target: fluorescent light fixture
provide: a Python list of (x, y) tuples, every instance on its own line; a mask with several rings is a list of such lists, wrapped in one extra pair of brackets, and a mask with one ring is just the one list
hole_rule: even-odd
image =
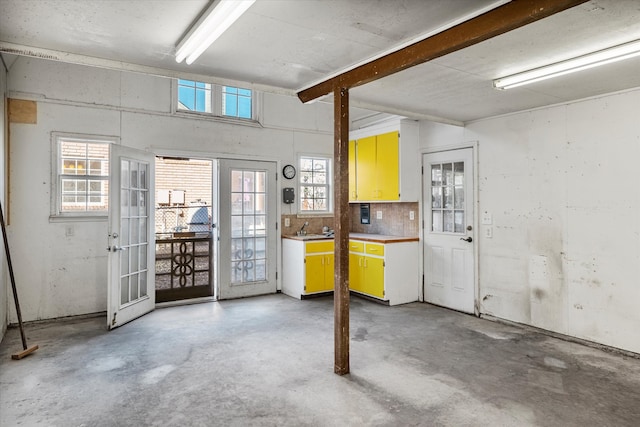
[(179, 63), (186, 59), (186, 64), (191, 64), (217, 39), (256, 1), (254, 0), (219, 0), (212, 3), (211, 5), (183, 39), (177, 47), (176, 56), (176, 61)]
[(571, 59), (552, 64), (531, 70), (494, 80), (494, 87), (498, 89), (509, 89), (563, 75), (611, 63), (630, 58), (640, 55), (640, 40), (631, 42), (602, 50)]

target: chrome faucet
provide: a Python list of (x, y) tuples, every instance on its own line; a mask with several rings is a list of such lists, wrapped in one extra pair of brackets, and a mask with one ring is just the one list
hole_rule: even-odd
[(305, 221), (301, 228), (297, 233), (298, 236), (303, 236), (307, 234), (305, 230), (304, 230), (307, 225), (308, 227), (309, 223), (306, 221)]

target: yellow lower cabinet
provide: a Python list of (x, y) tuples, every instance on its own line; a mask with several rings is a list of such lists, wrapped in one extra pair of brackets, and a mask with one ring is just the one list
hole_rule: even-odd
[(306, 243), (305, 269), (305, 285), (304, 292), (311, 293), (334, 290), (334, 253), (325, 253), (333, 250), (333, 241), (324, 241), (322, 242), (310, 242)]
[(365, 256), (364, 259), (364, 268), (362, 292), (375, 297), (383, 299), (385, 297), (384, 286), (384, 260), (380, 258), (376, 258)]

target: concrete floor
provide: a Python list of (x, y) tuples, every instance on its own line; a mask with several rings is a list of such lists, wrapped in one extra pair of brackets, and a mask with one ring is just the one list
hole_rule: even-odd
[(18, 329), (10, 329), (0, 347), (0, 426), (298, 426), (307, 425), (330, 426), (635, 426), (640, 425), (640, 360), (634, 359), (420, 303), (388, 307), (357, 298), (351, 298), (351, 374), (343, 377), (333, 374), (333, 318), (331, 297), (299, 301), (280, 294), (255, 298), (160, 309), (114, 331), (106, 332), (104, 317), (27, 325), (29, 344), (40, 344), (40, 350), (20, 361), (12, 361), (9, 355), (21, 349)]

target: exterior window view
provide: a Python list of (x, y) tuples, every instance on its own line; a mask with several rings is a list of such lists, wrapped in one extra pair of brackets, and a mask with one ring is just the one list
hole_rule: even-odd
[(86, 141), (68, 138), (58, 138), (59, 158), (59, 188), (60, 212), (87, 213), (100, 213), (105, 214), (108, 209), (109, 163), (109, 142), (102, 142)]
[(330, 160), (326, 158), (310, 157), (301, 157), (299, 165), (300, 172), (299, 176), (300, 184), (299, 188), (300, 200), (300, 210), (304, 212), (330, 212), (330, 199), (331, 195), (329, 183), (330, 179)]
[(184, 111), (214, 114), (212, 115), (241, 119), (253, 119), (253, 90), (229, 86), (214, 85), (207, 83), (181, 79), (177, 79), (177, 96), (178, 102), (177, 107), (179, 111)]

